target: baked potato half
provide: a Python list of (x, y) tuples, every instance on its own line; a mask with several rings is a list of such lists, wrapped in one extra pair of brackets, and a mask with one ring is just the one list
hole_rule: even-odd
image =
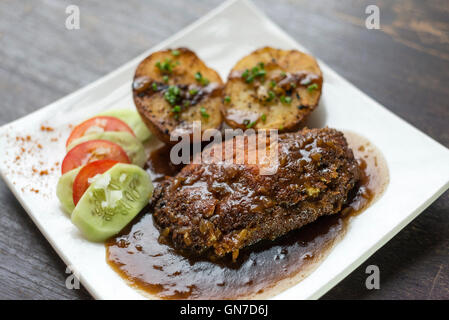
[(149, 129), (161, 140), (166, 143), (173, 144), (177, 141), (170, 141), (170, 135), (179, 136), (189, 134), (193, 139), (193, 121), (201, 121), (201, 134), (207, 129), (220, 128), (222, 121), (221, 110), (223, 82), (216, 71), (206, 66), (204, 62), (191, 50), (183, 48), (155, 52), (143, 60), (137, 67), (133, 83), (133, 97), (136, 107)]
[(321, 71), (315, 59), (311, 56), (296, 50), (282, 50), (269, 47), (265, 47), (255, 51), (238, 61), (231, 71), (224, 89), (224, 101), (222, 112), (226, 123), (233, 128), (276, 129), (282, 132), (298, 130), (303, 124), (306, 118), (317, 106), (320, 98), (323, 80)]

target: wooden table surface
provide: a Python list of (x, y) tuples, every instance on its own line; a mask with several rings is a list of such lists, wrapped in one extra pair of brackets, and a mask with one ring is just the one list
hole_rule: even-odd
[[(416, 0), (373, 0), (365, 1), (255, 0), (256, 4), (272, 19), (309, 50), (362, 90), (395, 113), (447, 147), (449, 147), (449, 5), (447, 0), (424, 1)], [(191, 23), (219, 4), (220, 0), (170, 1), (163, 0), (97, 1), (24, 0), (20, 1), (5, 0), (0, 2), (0, 126), (42, 107), (101, 77)], [(447, 191), (415, 220), (361, 266), (322, 298), (326, 299), (449, 299), (449, 195)], [(70, 290), (65, 287), (65, 265), (44, 238), (2, 180), (0, 180), (0, 299), (91, 299), (86, 290)], [(70, 4), (79, 5), (81, 15), (81, 29), (74, 31), (65, 29), (66, 7)], [(367, 290), (365, 286), (365, 268), (372, 263), (380, 267), (380, 290)], [(365, 7), (375, 3), (380, 9), (380, 30), (368, 30), (365, 26)]]

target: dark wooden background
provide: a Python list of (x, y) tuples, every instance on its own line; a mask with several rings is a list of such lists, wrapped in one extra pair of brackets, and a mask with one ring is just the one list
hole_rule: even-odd
[[(343, 1), (307, 0), (255, 0), (256, 4), (271, 18), (309, 50), (369, 95), (406, 120), (444, 145), (449, 148), (449, 2), (445, 0), (426, 1), (416, 0), (347, 0)], [(217, 0), (186, 1), (176, 0), (87, 1), (33, 0), (20, 1), (4, 0), (0, 2), (0, 126), (21, 117), (101, 77), (196, 20), (221, 2)], [(447, 191), (414, 221), (347, 278), (325, 295), (323, 299), (449, 299), (449, 195)], [(65, 266), (35, 226), (1, 179), (0, 182), (0, 299), (91, 299), (86, 290), (68, 290), (65, 286)], [(81, 30), (69, 31), (65, 28), (65, 8), (70, 4), (79, 5), (81, 12)], [(368, 30), (365, 26), (365, 7), (374, 3), (380, 7), (381, 30)], [(365, 288), (366, 266), (372, 264), (378, 265), (381, 273), (381, 289), (370, 291)]]

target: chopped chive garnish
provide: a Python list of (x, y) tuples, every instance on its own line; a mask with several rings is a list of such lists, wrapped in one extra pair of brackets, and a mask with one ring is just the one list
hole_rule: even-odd
[(270, 90), (269, 92), (268, 90), (268, 96), (267, 101), (271, 101), (275, 98), (275, 94), (274, 92)]
[(171, 52), (173, 56), (179, 56), (180, 53), (179, 50), (174, 50)]
[(311, 92), (318, 89), (318, 87), (319, 89), (318, 84), (315, 83), (310, 85), (307, 87), (308, 92)]
[(265, 122), (267, 117), (266, 114), (262, 114), (261, 116), (261, 120), (264, 122)]
[(197, 72), (195, 75), (195, 79), (199, 82), (204, 86), (208, 85), (210, 81), (206, 78), (204, 78), (200, 72)]
[(197, 94), (198, 92), (198, 90), (196, 89), (191, 89), (190, 91), (189, 89), (189, 94), (193, 96)]
[(180, 90), (177, 86), (172, 86), (169, 86), (168, 90), (165, 92), (164, 97), (167, 102), (169, 102), (170, 105), (174, 106), (177, 102), (179, 100)]
[(251, 123), (247, 124), (246, 128), (249, 129), (253, 127), (256, 123), (256, 121), (252, 121), (254, 122), (249, 122)]
[(166, 75), (163, 76), (163, 80), (166, 84), (167, 83), (169, 79), (170, 78)]
[(283, 71), (279, 74), (284, 77), (286, 76), (286, 73)]
[(169, 59), (165, 59), (164, 62), (157, 61), (155, 65), (161, 72), (166, 73), (171, 73), (173, 69), (176, 65), (176, 63), (171, 63), (173, 62)]
[(200, 110), (201, 116), (205, 118), (209, 118), (209, 115), (204, 107), (201, 107)]
[(290, 104), (292, 100), (291, 97), (287, 97), (283, 95), (280, 97), (280, 101), (285, 104)]
[(181, 111), (181, 107), (179, 105), (175, 106), (172, 110), (173, 112), (178, 113)]
[(225, 103), (229, 103), (231, 100), (230, 96), (225, 96), (224, 101)]
[(273, 88), (276, 86), (276, 81), (272, 80), (271, 80), (270, 84), (272, 89)]
[(261, 61), (258, 65), (252, 68), (251, 71), (249, 69), (245, 69), (243, 73), (242, 74), (242, 78), (245, 79), (246, 83), (251, 83), (256, 78), (261, 78), (262, 80), (263, 81), (266, 74), (266, 70), (264, 69), (264, 65)]
[(158, 87), (156, 83), (154, 82), (153, 81), (152, 86), (153, 91), (157, 91), (158, 89)]

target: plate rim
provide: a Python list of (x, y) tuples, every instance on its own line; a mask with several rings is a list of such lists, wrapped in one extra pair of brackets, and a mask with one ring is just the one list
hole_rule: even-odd
[[(0, 127), (0, 134), (19, 123), (48, 112), (54, 109), (60, 104), (76, 101), (89, 95), (89, 93), (106, 83), (120, 78), (121, 74), (126, 72), (151, 52), (162, 49), (202, 25), (234, 4), (239, 3), (248, 7), (254, 14), (267, 23), (277, 32), (281, 34), (290, 45), (303, 48), (301, 44), (275, 23), (260, 9), (252, 2), (248, 0), (227, 0), (176, 33), (110, 72), (96, 80), (55, 101), (11, 122), (5, 124)], [(306, 299), (318, 299), (351, 273), (373, 254), (382, 247), (437, 199), (449, 188), (449, 179), (431, 197), (427, 199), (386, 233), (381, 239), (375, 242), (362, 254), (347, 267), (341, 270), (323, 286), (321, 286)], [(357, 91), (360, 96), (371, 101), (409, 128), (449, 152), (446, 147), (385, 107), (376, 100), (365, 93), (335, 71), (321, 60), (317, 59), (330, 75), (346, 85)], [(69, 259), (63, 250), (59, 250), (55, 241), (50, 241), (51, 238), (43, 225), (39, 223), (26, 203), (7, 176), (4, 168), (0, 165), (0, 175), (23, 208), (53, 249), (68, 267)], [(90, 282), (80, 279), (83, 285), (93, 298), (98, 299), (102, 296)], [(293, 285), (270, 299), (280, 299), (297, 285)]]

